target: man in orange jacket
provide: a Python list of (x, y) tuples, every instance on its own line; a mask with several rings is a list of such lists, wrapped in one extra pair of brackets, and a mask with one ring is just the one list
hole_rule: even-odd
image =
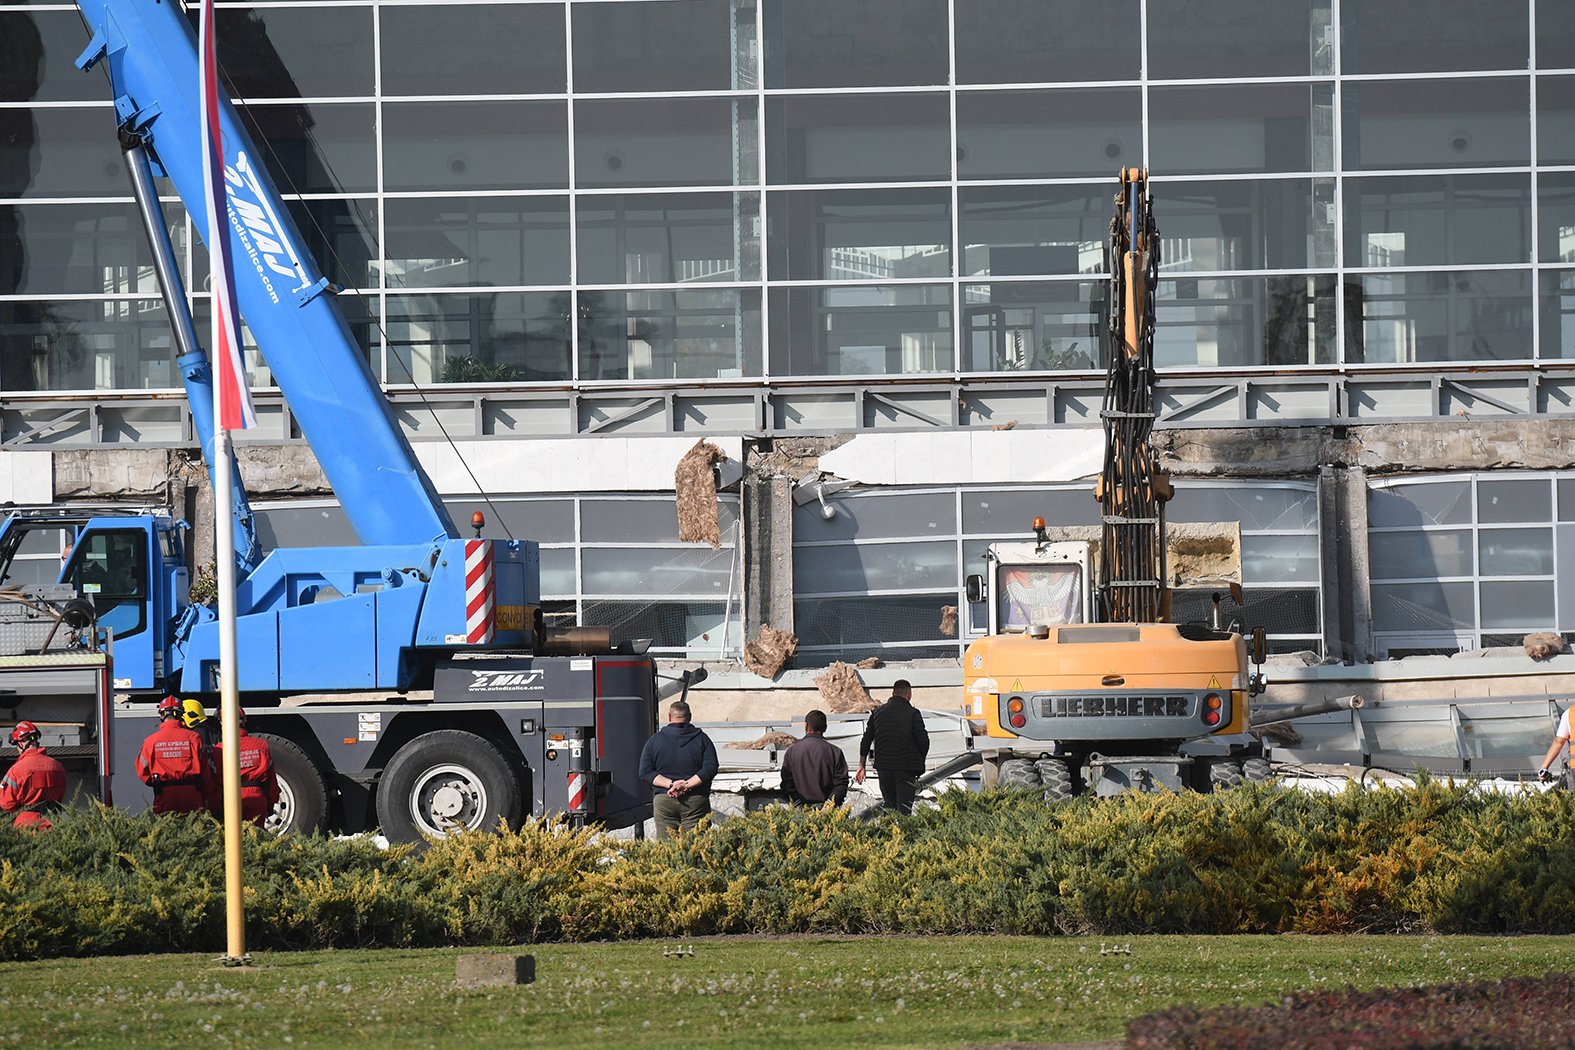
[(43, 814), (59, 808), (66, 792), (66, 773), (62, 764), (46, 753), (40, 743), (41, 733), (34, 724), (25, 720), (17, 723), (10, 733), (10, 740), (19, 750), (19, 756), (0, 781), (0, 810), (7, 812), (18, 811), (14, 821), (14, 827), (48, 831), (53, 825)]
[[(238, 748), (241, 784), (241, 808), (243, 817), (261, 828), (279, 799), (279, 789), (269, 746), (266, 740), (248, 733), (245, 711), (239, 711)], [(222, 771), (223, 741), (213, 748), (215, 767)], [(213, 804), (215, 815), (222, 817), (222, 792), (216, 792)]]
[(139, 777), (154, 789), (153, 813), (157, 814), (198, 812), (208, 808), (209, 799), (217, 795), (217, 787), (209, 754), (198, 734), (181, 723), (181, 703), (175, 696), (168, 696), (158, 704), (158, 710), (161, 721), (157, 730), (145, 739), (135, 766)]

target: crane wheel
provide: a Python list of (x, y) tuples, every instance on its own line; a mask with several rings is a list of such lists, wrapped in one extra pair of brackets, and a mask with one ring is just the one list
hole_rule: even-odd
[(1243, 779), (1242, 765), (1234, 758), (1219, 757), (1209, 759), (1207, 768), (1210, 791), (1219, 791), (1239, 787)]
[(1243, 779), (1250, 783), (1264, 783), (1270, 781), (1272, 774), (1272, 769), (1268, 760), (1261, 757), (1248, 757), (1241, 761)]
[(1040, 776), (1034, 762), (1026, 759), (1014, 759), (1003, 760), (1000, 764), (999, 784), (1002, 788), (1026, 790), (1040, 787)]
[(1065, 760), (1058, 758), (1041, 758), (1033, 764), (1043, 789), (1043, 796), (1046, 802), (1054, 803), (1071, 798), (1074, 792), (1074, 788), (1070, 766)]
[(392, 841), (414, 842), (426, 838), (441, 838), (456, 830), (495, 830), (501, 820), (511, 827), (518, 825), (521, 808), (521, 778), (496, 746), (479, 735), (459, 730), (441, 730), (424, 734), (409, 741), (394, 754), (379, 780), (376, 795), (376, 811), (382, 831)]
[(310, 835), (324, 830), (329, 814), (329, 790), (322, 771), (301, 747), (289, 739), (269, 733), (256, 733), (268, 744), (281, 797), (264, 824), (266, 830), (278, 835), (293, 834)]

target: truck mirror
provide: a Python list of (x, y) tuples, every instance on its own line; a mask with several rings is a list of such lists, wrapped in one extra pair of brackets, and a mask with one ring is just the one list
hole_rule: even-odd
[(982, 575), (976, 574), (971, 574), (966, 577), (965, 584), (965, 592), (968, 603), (976, 603), (984, 601), (984, 580)]
[(1252, 645), (1252, 662), (1260, 666), (1265, 662), (1267, 654), (1267, 641), (1265, 629), (1261, 626), (1253, 628), (1251, 637)]

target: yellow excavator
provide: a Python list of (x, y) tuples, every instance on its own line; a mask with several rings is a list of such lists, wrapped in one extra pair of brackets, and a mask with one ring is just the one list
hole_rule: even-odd
[[(1103, 508), (1095, 580), (1089, 542), (1052, 541), (1043, 518), (1033, 519), (1033, 541), (993, 544), (986, 555), (987, 573), (966, 578), (967, 599), (988, 606), (988, 634), (968, 646), (963, 660), (966, 707), (985, 735), (976, 741), (1002, 786), (1039, 787), (1050, 801), (1087, 790), (1106, 796), (1130, 790), (1213, 788), (1269, 777), (1269, 765), (1252, 750), (1246, 733), (1250, 698), (1263, 690), (1263, 676), (1249, 668), (1249, 639), (1221, 624), (1221, 595), (1215, 595), (1211, 623), (1170, 623), (1170, 589), (1167, 583), (1165, 505), (1174, 492), (1168, 475), (1160, 468), (1153, 448), (1155, 293), (1161, 252), (1144, 170), (1123, 169), (1110, 236), (1110, 357), (1102, 409), (1105, 449), (1095, 496)], [(1266, 643), (1261, 627), (1251, 634), (1252, 662), (1262, 666)], [(1211, 737), (1205, 748), (1187, 745)], [(1239, 583), (1230, 588), (1239, 605)]]

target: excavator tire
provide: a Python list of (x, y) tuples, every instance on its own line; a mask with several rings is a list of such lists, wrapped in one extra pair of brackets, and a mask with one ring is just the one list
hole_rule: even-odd
[(1026, 759), (1007, 759), (1000, 763), (999, 783), (1002, 788), (1013, 789), (1034, 789), (1040, 786), (1039, 773), (1034, 763)]
[(1270, 780), (1272, 773), (1271, 765), (1267, 759), (1260, 757), (1249, 757), (1242, 760), (1241, 765), (1244, 780), (1251, 783), (1264, 783)]
[(495, 830), (500, 820), (514, 828), (521, 818), (521, 785), (519, 775), (496, 746), (478, 735), (458, 730), (439, 730), (413, 738), (396, 752), (379, 779), (376, 795), (376, 810), (382, 832), (392, 841), (415, 842), (427, 837), (441, 838), (454, 829)]
[(280, 791), (280, 798), (273, 813), (265, 821), (264, 828), (277, 835), (292, 834), (311, 835), (324, 829), (329, 813), (329, 795), (327, 783), (321, 770), (301, 747), (287, 738), (267, 733), (257, 733), (268, 745)]
[(1243, 779), (1243, 771), (1240, 763), (1232, 758), (1219, 757), (1208, 760), (1208, 778), (1211, 791), (1219, 791), (1239, 787)]
[(1033, 763), (1043, 788), (1044, 801), (1053, 803), (1071, 798), (1073, 793), (1073, 784), (1071, 771), (1067, 762), (1059, 758), (1042, 758)]

